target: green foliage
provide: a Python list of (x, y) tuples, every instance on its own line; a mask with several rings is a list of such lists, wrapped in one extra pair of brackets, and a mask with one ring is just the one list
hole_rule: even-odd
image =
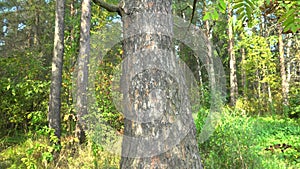
[(290, 101), (287, 112), (287, 116), (291, 118), (296, 118), (296, 119), (298, 118), (299, 120), (300, 116), (300, 84), (295, 84), (294, 87), (291, 88), (290, 93), (292, 93), (291, 98), (288, 100)]
[[(61, 148), (54, 144), (49, 144), (49, 142), (57, 142), (57, 138), (54, 134), (53, 130), (47, 127), (43, 127), (34, 133), (27, 135), (27, 140), (19, 143), (6, 149), (0, 155), (0, 166), (4, 165), (8, 168), (25, 168), (29, 169), (44, 168), (48, 168), (48, 166), (53, 160), (53, 152), (59, 150), (57, 149)], [(15, 140), (21, 140), (20, 136), (16, 135)], [(50, 137), (50, 139), (46, 138)]]
[[(255, 153), (253, 153), (253, 142), (249, 138), (254, 136), (250, 131), (251, 121), (250, 123), (250, 118), (241, 118), (229, 115), (229, 110), (224, 110), (228, 112), (223, 112), (222, 122), (218, 125), (214, 134), (209, 139), (209, 140), (200, 145), (200, 149), (204, 163), (205, 168), (259, 168), (259, 159)], [(197, 118), (201, 120), (201, 117)]]
[[(59, 147), (49, 144), (48, 135), (54, 135), (53, 130), (46, 128), (42, 129), (38, 135), (28, 137), (26, 141), (20, 143), (10, 147), (6, 149), (0, 153), (0, 168), (15, 169), (15, 168), (22, 169), (57, 168), (81, 168), (85, 169), (96, 168), (106, 168), (117, 169), (119, 165), (120, 158), (103, 150), (100, 145), (93, 142), (89, 140), (87, 145), (78, 145), (75, 138), (71, 137), (62, 137), (62, 145), (59, 156), (55, 162), (53, 159), (53, 151), (57, 150)], [(17, 136), (13, 139), (20, 140), (25, 140), (19, 136)]]
[(295, 33), (300, 30), (300, 21), (299, 17), (300, 3), (299, 1), (287, 1), (289, 2), (282, 1), (278, 1), (279, 5), (279, 10), (276, 11), (276, 12), (280, 17), (278, 21), (280, 23), (282, 22), (283, 27), (285, 32), (289, 30), (290, 30)]
[(31, 80), (27, 79), (23, 81), (18, 83), (14, 83), (10, 78), (5, 81), (1, 81), (2, 85), (1, 92), (4, 99), (1, 99), (1, 111), (3, 111), (3, 115), (0, 123), (2, 128), (9, 126), (14, 126), (15, 129), (21, 129), (21, 128), (25, 131), (31, 129), (35, 130), (40, 128), (46, 124), (46, 120), (48, 100), (48, 96), (49, 82), (45, 81), (35, 80)]
[[(246, 58), (240, 62), (240, 69), (244, 71), (247, 78), (245, 84), (244, 88), (241, 88), (245, 97), (239, 99), (236, 106), (239, 109), (245, 110), (248, 113), (253, 114), (257, 114), (274, 113), (274, 110), (279, 110), (278, 106), (282, 100), (281, 96), (277, 95), (281, 93), (280, 89), (281, 89), (280, 77), (277, 70), (277, 58), (272, 54), (269, 46), (275, 45), (276, 41), (275, 37), (264, 37), (253, 34), (251, 35), (246, 35), (242, 34), (241, 37), (242, 38), (236, 46), (236, 50), (244, 48), (246, 52)], [(270, 87), (270, 91), (266, 89)], [(272, 93), (268, 92), (272, 91)]]
[(223, 0), (219, 0), (221, 1), (217, 1), (216, 4), (211, 4), (207, 5), (207, 11), (206, 9), (205, 14), (202, 19), (204, 21), (209, 20), (218, 21), (220, 16), (220, 13), (224, 14), (226, 11), (226, 2)]
[[(0, 121), (0, 137), (17, 132), (27, 132), (31, 130), (36, 130), (47, 124), (46, 120), (49, 92), (49, 78), (48, 74), (49, 68), (49, 61), (52, 51), (52, 38), (52, 27), (54, 19), (52, 12), (54, 6), (52, 1), (20, 1), (13, 0), (9, 1), (1, 2), (1, 10), (0, 14), (2, 35), (1, 33), (0, 56), (0, 94), (1, 92), (0, 107), (1, 118)], [(4, 25), (5, 19), (8, 24), (6, 34)]]
[[(300, 130), (299, 123), (290, 119), (283, 119), (259, 117), (255, 118), (242, 115), (237, 115), (241, 113), (225, 108), (223, 114), (222, 121), (216, 128), (215, 132), (207, 141), (200, 145), (200, 150), (205, 168), (261, 168), (270, 169), (277, 168), (281, 169), (288, 168), (299, 168), (300, 152), (299, 142)], [(284, 143), (292, 146), (283, 152), (279, 149), (273, 152), (264, 150), (271, 145), (280, 144)], [(202, 114), (199, 112), (199, 116), (196, 120), (196, 126), (199, 132), (200, 131), (202, 122), (198, 123), (198, 121), (202, 119)]]
[(252, 27), (252, 23), (254, 16), (254, 11), (255, 11), (257, 7), (255, 3), (256, 3), (256, 1), (246, 0), (235, 0), (233, 4), (233, 9), (237, 15), (237, 20), (240, 20), (243, 24), (243, 22), (247, 21), (249, 27)]
[(120, 158), (113, 154), (111, 154), (100, 149), (99, 150), (99, 145), (95, 144), (96, 143), (89, 142), (87, 146), (78, 146), (77, 149), (77, 153), (74, 154), (70, 156), (68, 151), (70, 151), (68, 149), (64, 149), (62, 150), (64, 154), (65, 155), (60, 158), (62, 159), (58, 165), (59, 166), (61, 166), (61, 168), (80, 168), (84, 169), (97, 168), (118, 169), (119, 167)]
[(112, 97), (112, 79), (114, 75), (114, 69), (121, 61), (119, 46), (116, 47), (116, 48), (108, 53), (102, 61), (100, 61), (98, 69), (96, 73), (95, 83), (96, 105), (96, 112), (100, 113), (101, 120), (105, 121), (108, 125), (115, 129), (119, 131), (123, 128), (122, 116), (121, 114), (116, 108), (113, 102)]

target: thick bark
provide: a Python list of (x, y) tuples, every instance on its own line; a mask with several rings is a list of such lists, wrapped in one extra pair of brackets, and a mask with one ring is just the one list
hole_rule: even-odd
[(87, 107), (88, 101), (88, 66), (90, 54), (90, 34), (91, 12), (91, 0), (83, 0), (82, 3), (81, 23), (80, 40), (80, 48), (78, 60), (78, 72), (77, 77), (76, 104), (77, 117), (76, 130), (76, 136), (82, 144), (85, 140), (85, 129), (86, 129), (84, 121), (84, 116), (88, 114), (88, 105)]
[(123, 85), (123, 96), (125, 100), (125, 107), (124, 111), (125, 117), (124, 124), (125, 126), (122, 147), (122, 157), (120, 165), (121, 169), (134, 168), (192, 168), (202, 168), (196, 138), (195, 126), (193, 122), (189, 101), (186, 96), (182, 74), (180, 74), (180, 69), (172, 52), (173, 50), (172, 36), (173, 32), (172, 25), (171, 0), (162, 1), (148, 0), (139, 1), (137, 0), (126, 0), (124, 10), (126, 14), (123, 18), (124, 32), (125, 39), (123, 45), (124, 51), (123, 74), (121, 81)]
[(235, 105), (238, 93), (238, 89), (236, 71), (236, 61), (234, 49), (234, 40), (232, 22), (232, 9), (230, 5), (230, 3), (228, 3), (228, 19), (228, 39), (229, 37), (228, 43), (229, 41), (228, 48), (228, 52), (230, 59), (229, 63), (230, 73), (230, 103), (233, 107)]
[(279, 54), (280, 66), (280, 70), (282, 82), (282, 93), (283, 101), (283, 105), (286, 106), (288, 105), (288, 85), (286, 73), (285, 66), (284, 49), (283, 50), (284, 46), (282, 36), (282, 28), (280, 25), (278, 28), (278, 40)]
[(59, 0), (61, 1), (56, 1), (56, 9), (55, 22), (54, 47), (52, 65), (52, 74), (50, 90), (49, 109), (48, 117), (49, 123), (49, 127), (53, 129), (55, 134), (58, 138), (58, 144), (60, 144), (61, 128), (60, 110), (61, 106), (61, 96), (62, 74), (63, 59), (64, 51), (64, 19), (65, 5), (65, 1), (63, 0)]

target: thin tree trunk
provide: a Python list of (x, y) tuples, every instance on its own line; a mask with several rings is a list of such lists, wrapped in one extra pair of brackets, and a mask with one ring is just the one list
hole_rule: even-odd
[(54, 47), (52, 65), (52, 74), (50, 90), (49, 109), (48, 117), (49, 123), (49, 127), (53, 129), (54, 129), (54, 133), (57, 138), (58, 138), (58, 143), (56, 144), (60, 144), (61, 128), (60, 110), (61, 106), (61, 96), (62, 74), (63, 61), (64, 49), (64, 19), (65, 5), (65, 1), (63, 0), (58, 0), (60, 1), (56, 1), (56, 5), (55, 26), (54, 43)]
[(287, 87), (287, 91), (289, 91), (289, 82), (290, 84), (292, 74), (291, 73), (291, 63), (292, 57), (291, 59), (290, 49), (292, 45), (292, 37), (290, 33), (287, 37), (288, 40), (287, 45), (286, 51), (287, 51), (286, 53), (288, 61), (287, 64), (287, 85), (288, 83)]
[(282, 82), (282, 93), (283, 101), (283, 105), (286, 106), (288, 105), (288, 86), (286, 73), (285, 66), (284, 50), (284, 46), (282, 36), (282, 28), (280, 25), (278, 28), (278, 40), (279, 54), (280, 66), (280, 70)]
[(39, 37), (40, 35), (39, 30), (40, 22), (40, 18), (39, 14), (40, 16), (39, 12), (40, 13), (39, 9), (34, 9), (36, 10), (35, 14), (35, 18), (34, 31), (34, 45), (39, 48), (40, 48)]
[(243, 95), (246, 96), (247, 92), (246, 77), (246, 72), (243, 64), (245, 64), (246, 58), (245, 48), (243, 46), (241, 49), (242, 60), (241, 61), (242, 65), (241, 72), (242, 70), (241, 80), (241, 84), (243, 87)]
[[(216, 83), (216, 73), (214, 65), (215, 65), (213, 55), (212, 47), (210, 43), (207, 43), (206, 46), (208, 51), (207, 54), (206, 62), (205, 64), (209, 67), (207, 68), (208, 72), (210, 81), (211, 91), (216, 91), (217, 84)], [(212, 36), (212, 34), (210, 32), (210, 27), (209, 22), (207, 19), (205, 22), (204, 20), (205, 31), (204, 35), (205, 34), (209, 42), (211, 40)], [(206, 2), (202, 2), (204, 3), (203, 12), (203, 17), (207, 11), (206, 4)], [(200, 59), (199, 57), (198, 59)], [(201, 89), (203, 89), (202, 87)]]
[[(182, 75), (174, 54), (172, 54), (173, 49), (172, 36), (173, 32), (172, 23), (171, 0), (160, 1), (148, 0), (141, 1), (135, 0), (125, 0), (124, 10), (127, 15), (123, 16), (124, 34), (125, 40), (123, 44), (125, 59), (123, 63), (123, 75), (121, 81), (123, 85), (123, 95), (127, 106), (124, 111), (125, 116), (124, 123), (125, 126), (122, 147), (122, 155), (120, 168), (125, 169), (176, 168), (183, 168), (198, 169), (202, 168), (196, 139), (195, 135), (196, 133), (189, 104), (188, 99), (183, 99), (187, 94), (185, 90), (181, 90), (184, 84)], [(187, 130), (185, 130), (186, 125), (190, 123)]]
[(201, 99), (202, 97), (204, 101), (204, 90), (203, 81), (201, 69), (201, 65), (200, 58), (198, 57), (196, 57), (197, 65), (198, 74), (199, 78), (199, 82), (201, 93)]
[[(208, 39), (211, 39), (210, 32), (210, 27), (209, 22), (210, 21), (206, 20), (204, 22), (205, 31), (205, 35), (206, 35)], [(207, 1), (204, 1), (203, 4), (203, 10), (202, 14), (204, 17), (207, 11), (206, 2)]]
[[(70, 7), (70, 12), (71, 18), (74, 18), (75, 14), (75, 4), (74, 0), (71, 0)], [(72, 24), (70, 31), (70, 37), (71, 45), (73, 41), (74, 43), (75, 37), (74, 31), (75, 33), (74, 29), (75, 29), (73, 25)]]
[[(256, 78), (257, 82), (257, 90), (256, 88), (258, 96), (257, 97), (259, 100), (261, 97), (261, 79), (259, 70), (256, 71), (256, 76), (257, 80)], [(260, 111), (258, 113), (259, 116), (261, 112), (262, 111)], [(260, 103), (258, 106), (261, 107)], [(259, 108), (259, 110), (260, 110), (262, 109)]]
[(268, 91), (268, 98), (270, 110), (273, 115), (274, 112), (273, 102), (272, 95), (271, 86), (269, 82), (267, 83)]
[(91, 12), (91, 1), (89, 0), (83, 0), (82, 3), (81, 23), (80, 42), (80, 48), (78, 60), (78, 67), (76, 97), (76, 107), (77, 115), (76, 132), (76, 136), (79, 140), (82, 144), (85, 140), (85, 131), (86, 127), (84, 121), (84, 116), (88, 114), (88, 72), (88, 68), (90, 53), (90, 34)]
[[(206, 61), (206, 63), (202, 63), (208, 65), (209, 68), (208, 69), (210, 73), (208, 74), (211, 76), (214, 76), (214, 74), (213, 59), (211, 54), (212, 53), (210, 53), (212, 49), (211, 48), (210, 44), (207, 44), (207, 48), (209, 49), (208, 56), (209, 60)], [(201, 68), (201, 60), (198, 56), (196, 59), (197, 63), (197, 67), (199, 76), (200, 87), (201, 91), (201, 97), (204, 98), (204, 92)], [(209, 21), (207, 20), (205, 22), (204, 20), (204, 25), (205, 31), (204, 33), (209, 41), (211, 39), (210, 28)], [(206, 16), (205, 15), (207, 11), (206, 4), (205, 0), (203, 3), (203, 9), (202, 16)], [(213, 77), (211, 79), (211, 86), (215, 86), (214, 81), (215, 83), (215, 78)]]
[(228, 2), (228, 10), (227, 8), (228, 14), (228, 35), (229, 40), (228, 48), (228, 52), (230, 59), (230, 65), (229, 63), (230, 71), (230, 103), (233, 107), (235, 105), (238, 93), (238, 89), (236, 73), (236, 61), (234, 49), (234, 40), (232, 22), (232, 10), (230, 2)]

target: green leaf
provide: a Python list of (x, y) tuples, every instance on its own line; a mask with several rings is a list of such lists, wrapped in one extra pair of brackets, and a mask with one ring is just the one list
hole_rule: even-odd
[(294, 19), (290, 17), (288, 18), (283, 22), (283, 26), (286, 27), (293, 23), (294, 21)]
[(295, 12), (296, 9), (292, 9), (290, 10), (278, 20), (279, 23), (283, 21), (288, 18), (291, 14)]
[(244, 2), (243, 1), (245, 0), (235, 0), (234, 3)]
[(292, 25), (287, 25), (289, 26), (284, 27), (283, 31), (285, 32), (289, 30), (292, 30)]
[(220, 6), (220, 8), (223, 10), (220, 12), (224, 13), (222, 11), (224, 11), (225, 13), (226, 9), (226, 4), (224, 0), (220, 0), (219, 2)]
[(240, 12), (241, 14), (244, 10), (244, 8), (241, 8), (237, 10), (236, 13), (236, 14), (240, 15)]
[(253, 27), (253, 24), (252, 20), (248, 20), (248, 27), (251, 28)]
[(292, 9), (290, 9), (286, 14), (286, 16), (290, 16), (290, 15), (295, 13), (296, 9), (294, 8)]
[(252, 12), (255, 8), (255, 7), (253, 3), (249, 0), (245, 0), (246, 4), (248, 4), (249, 7), (250, 5)]
[(250, 18), (251, 18), (253, 10), (252, 12), (252, 9), (248, 6), (246, 4), (246, 9), (247, 17)]
[(203, 18), (203, 21), (209, 20), (210, 18), (209, 13), (206, 13)]
[(236, 19), (241, 20), (245, 17), (245, 12), (241, 12), (241, 13), (238, 17), (238, 18)]
[(244, 3), (240, 2), (242, 3), (238, 3), (233, 6), (233, 9), (238, 9), (244, 6)]
[(212, 19), (214, 20), (218, 20), (219, 16), (218, 12), (215, 10), (214, 11), (212, 15)]
[(291, 29), (291, 31), (295, 33), (298, 29), (298, 27), (294, 25), (293, 26)]

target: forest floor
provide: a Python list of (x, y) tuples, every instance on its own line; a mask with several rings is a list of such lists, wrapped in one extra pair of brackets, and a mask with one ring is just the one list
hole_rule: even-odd
[[(271, 117), (256, 117), (226, 116), (223, 120), (209, 140), (199, 145), (202, 159), (205, 168), (240, 168), (293, 169), (300, 168), (300, 126), (299, 120), (277, 118)], [(12, 169), (17, 168), (102, 168), (118, 168), (120, 158), (106, 152), (98, 145), (87, 143), (89, 144), (74, 147), (73, 143), (75, 139), (68, 137), (62, 138), (62, 148), (57, 162), (53, 162), (53, 158), (50, 152), (54, 150), (48, 145), (47, 138), (43, 136), (15, 133), (11, 135), (3, 137), (0, 141), (0, 169), (8, 168)]]

